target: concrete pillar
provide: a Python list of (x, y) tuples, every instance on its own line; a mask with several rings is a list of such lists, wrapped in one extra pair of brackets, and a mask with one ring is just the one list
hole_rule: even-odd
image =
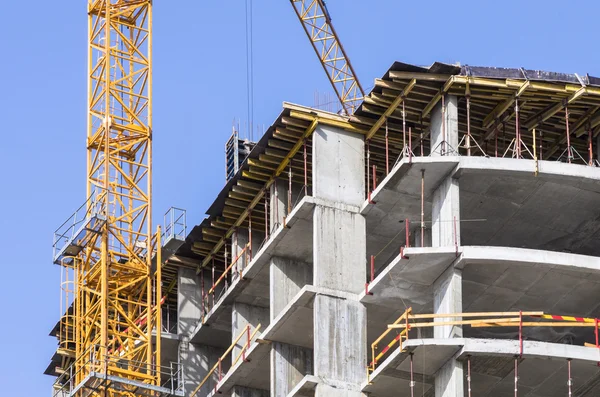
[(459, 183), (457, 179), (449, 177), (442, 181), (433, 194), (432, 209), (432, 247), (451, 247), (456, 245), (460, 245), (460, 222)]
[[(237, 259), (236, 263), (234, 266), (234, 279), (238, 276), (240, 270), (245, 269), (247, 265), (247, 255), (243, 255), (243, 251), (248, 243), (248, 229), (238, 229), (231, 235), (231, 262)], [(242, 256), (238, 258), (238, 255), (242, 255)]]
[(200, 281), (200, 277), (197, 276), (195, 270), (179, 267), (178, 272), (178, 334), (189, 336), (198, 324), (201, 318), (201, 303), (202, 299)]
[(435, 375), (435, 397), (464, 397), (464, 371), (462, 363), (451, 358)]
[[(239, 335), (246, 329), (247, 325), (250, 325), (250, 336), (253, 333), (257, 326), (262, 326), (259, 332), (263, 332), (269, 325), (269, 308), (250, 305), (238, 302), (234, 302), (232, 309), (232, 342), (236, 340)], [(232, 351), (232, 360), (235, 360), (247, 344), (247, 333), (237, 342)]]
[(312, 265), (308, 263), (291, 259), (276, 257), (272, 257), (270, 264), (270, 315), (271, 321), (277, 317), (281, 311), (298, 293), (304, 286), (312, 284)]
[[(216, 364), (223, 353), (225, 349), (201, 345), (188, 342), (188, 338), (186, 338), (179, 343), (179, 361), (183, 368), (183, 376), (185, 394), (186, 396), (191, 394), (207, 375), (210, 369)], [(211, 392), (218, 381), (218, 372), (215, 372), (211, 377), (201, 388), (196, 395), (200, 396), (206, 396)], [(222, 369), (223, 373), (227, 372), (230, 366), (228, 362), (222, 362)]]
[[(420, 221), (419, 226), (412, 231), (411, 232), (414, 237), (412, 243), (411, 247), (432, 247), (432, 229), (427, 227), (421, 232)], [(422, 233), (423, 235), (423, 242), (422, 239)]]
[(291, 209), (289, 207), (289, 179), (283, 178), (279, 178), (270, 188), (270, 220), (271, 230), (274, 231), (278, 226), (283, 224), (283, 220), (289, 213), (299, 202), (304, 196), (304, 188), (302, 185), (292, 182)]
[(272, 397), (287, 396), (292, 389), (308, 374), (312, 374), (313, 370), (313, 350), (302, 347), (283, 343), (273, 342), (271, 350), (271, 368), (270, 389)]
[[(201, 279), (193, 269), (178, 268), (178, 332), (180, 340), (178, 351), (178, 361), (183, 367), (183, 379), (186, 395), (192, 392), (204, 378), (212, 366), (217, 362), (219, 357), (224, 353), (224, 349), (198, 345), (189, 342), (191, 334), (199, 323), (201, 319)], [(206, 395), (214, 386), (214, 379), (203, 386), (203, 392), (198, 395)], [(205, 282), (212, 276), (205, 272), (204, 276)], [(224, 372), (228, 368), (228, 364), (223, 367)]]
[[(313, 282), (315, 286), (356, 294), (363, 290), (366, 279), (366, 243), (365, 220), (352, 206), (361, 206), (365, 199), (364, 160), (364, 141), (362, 136), (326, 126), (318, 126), (313, 136), (313, 196), (325, 202), (314, 207), (313, 224)], [(366, 308), (356, 299), (345, 299), (319, 293), (314, 299), (314, 374), (322, 380), (316, 389), (315, 396), (361, 396), (360, 385), (366, 378)]]
[(287, 213), (288, 184), (282, 178), (278, 178), (270, 188), (270, 225), (273, 232), (278, 226), (283, 224), (283, 220)]
[[(451, 266), (435, 281), (433, 286), (434, 292), (434, 314), (454, 313), (458, 313), (462, 312), (462, 271)], [(435, 375), (435, 397), (451, 397), (464, 396), (464, 374), (463, 363), (451, 357)], [(434, 327), (434, 338), (449, 338), (462, 337), (462, 326), (457, 326), (448, 325)], [(460, 320), (457, 318), (435, 318), (435, 322), (445, 321)]]
[[(435, 156), (446, 155), (457, 155), (459, 139), (458, 124), (458, 100), (456, 96), (448, 95), (444, 96), (445, 113), (442, 107), (442, 101), (441, 99), (431, 112), (431, 155)], [(445, 129), (444, 126), (444, 117), (445, 115)]]
[(232, 392), (231, 396), (234, 397), (269, 397), (269, 391), (264, 390), (256, 389), (240, 386), (234, 386), (232, 390)]
[(324, 380), (317, 386), (315, 396), (319, 397), (342, 396), (362, 396), (360, 391), (362, 382), (366, 381), (367, 350), (366, 329), (366, 319), (367, 315), (365, 307), (357, 300), (342, 299), (325, 295), (316, 295), (314, 303), (314, 374)]
[[(462, 313), (462, 270), (453, 268), (455, 266), (451, 266), (434, 282), (433, 289), (434, 292), (433, 307), (435, 314), (453, 313)], [(462, 327), (458, 326), (446, 325), (448, 326), (438, 326), (434, 327), (434, 338), (447, 338), (462, 337)], [(434, 320), (441, 322), (454, 320), (451, 318), (440, 318)]]
[[(306, 374), (312, 374), (313, 368), (313, 353), (311, 349), (275, 342), (271, 348), (271, 397), (286, 396), (302, 379)], [(304, 286), (312, 283), (312, 266), (306, 262), (272, 256), (270, 267), (270, 313), (272, 322)]]

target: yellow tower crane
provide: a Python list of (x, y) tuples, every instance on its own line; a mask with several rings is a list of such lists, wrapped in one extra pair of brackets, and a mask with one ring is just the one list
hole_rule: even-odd
[(59, 351), (72, 358), (70, 367), (66, 368), (55, 384), (55, 396), (151, 396), (184, 395), (179, 385), (181, 374), (177, 368), (164, 368), (160, 366), (161, 315), (161, 282), (160, 249), (160, 227), (155, 235), (152, 231), (152, 0), (88, 0), (88, 112), (87, 143), (87, 202), (55, 233), (54, 262), (62, 266), (71, 287), (63, 288), (73, 297), (65, 301), (70, 306), (60, 322)]
[(299, 19), (323, 67), (344, 110), (347, 115), (352, 115), (359, 105), (365, 94), (347, 55), (332, 24), (331, 18), (324, 0), (290, 0)]

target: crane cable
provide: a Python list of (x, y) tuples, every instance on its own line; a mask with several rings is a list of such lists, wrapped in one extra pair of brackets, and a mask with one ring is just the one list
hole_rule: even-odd
[(246, 69), (247, 103), (248, 137), (253, 142), (253, 128), (254, 106), (253, 107), (254, 93), (253, 58), (253, 7), (252, 0), (245, 0), (245, 11), (246, 17), (245, 21), (246, 55)]

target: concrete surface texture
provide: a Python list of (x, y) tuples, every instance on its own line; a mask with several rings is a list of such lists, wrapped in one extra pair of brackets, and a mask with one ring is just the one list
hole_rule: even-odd
[[(252, 232), (252, 257), (217, 295), (201, 317), (199, 288), (206, 273), (179, 272), (179, 361), (186, 365), (186, 390), (199, 383), (231, 345), (220, 374), (214, 372), (198, 396), (363, 396), (378, 397), (397, 396), (462, 397), (467, 395), (496, 397), (515, 396), (515, 378), (519, 396), (550, 397), (568, 395), (568, 371), (570, 367), (572, 396), (600, 396), (600, 350), (584, 344), (595, 344), (594, 327), (545, 327), (540, 325), (519, 327), (478, 327), (448, 323), (462, 318), (443, 316), (454, 313), (538, 311), (551, 314), (595, 318), (600, 316), (600, 177), (600, 168), (546, 161), (458, 156), (458, 98), (448, 95), (431, 111), (431, 156), (400, 159), (367, 199), (365, 177), (365, 144), (363, 136), (319, 125), (312, 136), (312, 195), (304, 197), (303, 188), (293, 183), (294, 208), (288, 208), (288, 182), (281, 178), (269, 189), (270, 236)], [(432, 327), (410, 329), (408, 336), (393, 344), (398, 331), (392, 330), (374, 350), (382, 355), (373, 366), (372, 343), (409, 307), (414, 314), (435, 314)], [(247, 244), (249, 233), (241, 227), (230, 239), (232, 258)], [(252, 338), (236, 339), (249, 325)]]

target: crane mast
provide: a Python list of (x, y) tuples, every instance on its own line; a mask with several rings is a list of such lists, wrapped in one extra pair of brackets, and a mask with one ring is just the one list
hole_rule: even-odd
[(347, 55), (332, 24), (331, 18), (323, 0), (290, 0), (299, 19), (323, 67), (346, 114), (351, 116), (359, 105), (365, 94)]
[(88, 80), (87, 151), (87, 201), (81, 209), (83, 215), (74, 214), (55, 238), (55, 262), (61, 265), (73, 284), (71, 307), (61, 320), (60, 347), (72, 353), (73, 363), (55, 384), (56, 396), (137, 396), (172, 395), (161, 388), (160, 345), (161, 333), (160, 320), (161, 290), (160, 267), (153, 263), (153, 256), (160, 245), (160, 235), (152, 233), (152, 0), (88, 0)]

